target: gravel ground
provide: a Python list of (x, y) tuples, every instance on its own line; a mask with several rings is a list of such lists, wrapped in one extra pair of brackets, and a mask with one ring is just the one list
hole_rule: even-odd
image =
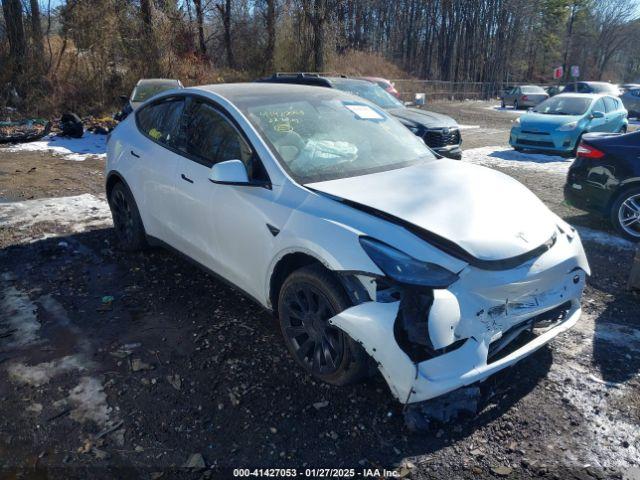
[(288, 355), (275, 320), (249, 300), (174, 255), (158, 249), (131, 255), (114, 249), (109, 213), (102, 198), (103, 159), (72, 161), (40, 152), (0, 152), (0, 203), (0, 237), (0, 397), (4, 414), (0, 419), (0, 478), (212, 478), (232, 476), (232, 468), (296, 467), (300, 475), (306, 468), (353, 467), (357, 476), (375, 468), (392, 469), (397, 475), (410, 478), (640, 478), (640, 297), (624, 288), (633, 254), (632, 246), (613, 237), (605, 223), (564, 205), (562, 199), (563, 169), (543, 168), (537, 156), (532, 165), (509, 165), (509, 152), (486, 156), (482, 150), (504, 152), (512, 112), (500, 112), (481, 102), (429, 106), (475, 128), (464, 129), (465, 160), (483, 163), (511, 175), (532, 189), (552, 210), (580, 228), (593, 273), (584, 296), (584, 316), (576, 327), (530, 357), (485, 382), (480, 412), (422, 433), (412, 433), (405, 429), (402, 412), (379, 375), (364, 384), (339, 388), (320, 384), (303, 374)]

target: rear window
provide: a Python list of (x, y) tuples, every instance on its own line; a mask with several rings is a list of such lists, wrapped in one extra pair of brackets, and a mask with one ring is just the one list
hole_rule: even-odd
[(174, 88), (178, 88), (179, 84), (176, 82), (159, 82), (155, 83), (150, 83), (138, 85), (135, 89), (132, 95), (131, 102), (143, 102), (156, 95), (160, 93)]
[(543, 88), (542, 88), (538, 86), (524, 86), (522, 87), (521, 88), (522, 92), (526, 94), (542, 94), (546, 93)]

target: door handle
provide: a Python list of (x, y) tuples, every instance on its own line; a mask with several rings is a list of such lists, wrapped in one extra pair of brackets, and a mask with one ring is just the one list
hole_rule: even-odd
[(132, 150), (130, 151), (131, 155), (137, 158), (141, 158), (139, 157), (141, 156)]
[(181, 178), (189, 183), (193, 184), (194, 182), (194, 181), (183, 174), (181, 174)]

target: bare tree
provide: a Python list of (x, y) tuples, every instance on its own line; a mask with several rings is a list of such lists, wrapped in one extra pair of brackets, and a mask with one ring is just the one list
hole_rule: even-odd
[(266, 0), (266, 10), (264, 13), (264, 17), (267, 36), (267, 39), (265, 51), (265, 72), (272, 72), (274, 69), (274, 61), (276, 38), (276, 0)]
[(34, 54), (37, 60), (42, 64), (43, 58), (43, 53), (44, 49), (43, 42), (43, 34), (42, 30), (40, 9), (38, 0), (30, 0), (31, 36), (32, 34), (32, 39)]
[(231, 29), (231, 0), (225, 0), (225, 3), (216, 4), (216, 7), (220, 13), (222, 18), (224, 31), (224, 46), (227, 57), (227, 63), (230, 68), (235, 68), (235, 60), (233, 52)]
[(206, 56), (207, 52), (204, 29), (204, 13), (203, 9), (202, 0), (194, 0), (194, 4), (196, 13), (196, 19), (198, 34), (198, 42), (200, 54), (204, 57)]
[(25, 63), (27, 50), (23, 19), (23, 15), (22, 6), (20, 0), (2, 0), (3, 13), (5, 22), (10, 49), (9, 53), (15, 68), (18, 72), (22, 71)]

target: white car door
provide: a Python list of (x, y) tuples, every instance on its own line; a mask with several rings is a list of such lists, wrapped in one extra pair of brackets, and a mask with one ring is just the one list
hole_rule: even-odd
[(129, 182), (138, 206), (147, 233), (171, 244), (170, 227), (174, 217), (172, 209), (174, 190), (174, 174), (179, 157), (170, 148), (175, 139), (184, 103), (182, 98), (171, 97), (147, 105), (136, 113), (136, 129), (130, 150), (123, 153), (128, 156), (131, 169), (128, 175)]
[[(263, 297), (264, 275), (272, 258), (275, 237), (268, 225), (281, 226), (287, 208), (274, 205), (274, 191), (269, 188), (266, 172), (248, 142), (223, 111), (208, 101), (193, 97), (185, 111), (180, 135), (184, 142), (182, 149), (185, 155), (178, 163), (175, 179), (177, 206), (180, 211), (178, 220), (182, 237), (180, 250), (258, 299)], [(235, 159), (242, 160), (247, 168), (250, 184), (244, 185), (217, 184), (209, 180), (212, 164)]]

